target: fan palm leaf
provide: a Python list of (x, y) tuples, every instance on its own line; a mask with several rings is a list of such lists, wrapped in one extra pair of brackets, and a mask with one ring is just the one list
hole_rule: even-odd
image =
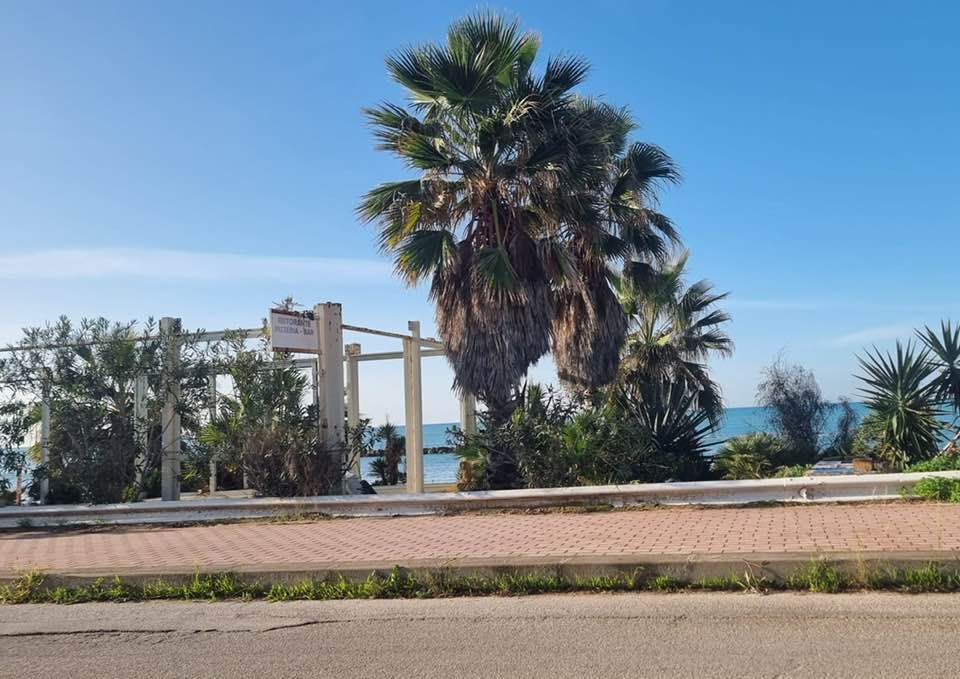
[(634, 390), (651, 381), (671, 380), (689, 391), (699, 407), (705, 409), (712, 423), (718, 424), (722, 415), (722, 395), (719, 385), (710, 378), (706, 362), (710, 356), (730, 356), (734, 345), (722, 327), (730, 321), (730, 315), (714, 306), (726, 298), (726, 294), (715, 294), (710, 282), (702, 280), (685, 287), (684, 274), (689, 254), (683, 252), (673, 260), (646, 268), (632, 269), (642, 272), (643, 278), (639, 284), (630, 271), (622, 277), (617, 286), (622, 306), (630, 318), (630, 329), (623, 347), (617, 382), (621, 389)]

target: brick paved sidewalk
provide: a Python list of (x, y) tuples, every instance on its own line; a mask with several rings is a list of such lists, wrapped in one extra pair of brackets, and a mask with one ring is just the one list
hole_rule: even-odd
[(879, 552), (947, 552), (960, 549), (960, 505), (895, 503), (881, 504), (732, 508), (674, 508), (586, 513), (499, 514), (389, 518), (336, 519), (294, 523), (245, 523), (172, 528), (120, 527), (80, 532), (26, 532), (0, 533), (0, 575), (9, 575), (16, 570), (39, 568), (52, 573), (112, 572), (119, 573), (181, 573), (196, 570), (330, 569), (394, 564), (411, 566), (501, 560), (505, 563), (549, 559), (649, 557), (655, 555), (710, 555)]

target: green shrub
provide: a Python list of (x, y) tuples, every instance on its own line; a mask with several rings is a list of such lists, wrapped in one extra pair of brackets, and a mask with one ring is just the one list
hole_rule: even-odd
[(773, 476), (777, 478), (789, 478), (802, 477), (807, 475), (811, 469), (811, 465), (794, 465), (792, 466), (787, 466), (779, 468), (774, 474)]
[(713, 458), (713, 467), (727, 479), (756, 479), (769, 477), (784, 455), (785, 449), (781, 439), (772, 435), (760, 432), (730, 438)]
[(960, 470), (960, 451), (943, 453), (925, 461), (917, 462), (907, 467), (906, 471), (911, 472), (924, 472), (947, 471)]
[(462, 437), (456, 451), (465, 462), (461, 470), (461, 488), (479, 489), (486, 476), (482, 471), (492, 450), (516, 467), (522, 484), (528, 487), (550, 487), (700, 479), (710, 472), (704, 454), (707, 449), (706, 440), (712, 430), (707, 414), (696, 406), (696, 397), (667, 383), (636, 386), (629, 394), (615, 389), (591, 398), (579, 397), (567, 398), (533, 384), (525, 390), (522, 401), (508, 422), (499, 426), (485, 426), (477, 436)]
[(928, 477), (920, 480), (914, 485), (912, 494), (922, 498), (940, 501), (960, 502), (960, 479), (956, 479), (937, 477)]

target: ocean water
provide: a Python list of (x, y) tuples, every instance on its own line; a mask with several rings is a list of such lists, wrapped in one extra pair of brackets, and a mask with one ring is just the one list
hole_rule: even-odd
[[(726, 408), (723, 422), (711, 441), (711, 452), (718, 450), (726, 439), (745, 434), (770, 430), (770, 424), (765, 409), (757, 407)], [(457, 480), (459, 461), (459, 457), (452, 453), (424, 454), (424, 471), (425, 483), (452, 483)], [(457, 423), (424, 424), (424, 448), (448, 446), (453, 445), (447, 432), (453, 427), (457, 427)], [(835, 409), (828, 420), (825, 430), (827, 438), (833, 436), (840, 413), (839, 409)], [(361, 460), (361, 471), (364, 479), (371, 482), (375, 479), (370, 467), (373, 459), (368, 457)], [(856, 402), (853, 407), (861, 419), (867, 413), (867, 407)], [(398, 426), (398, 434), (403, 435), (403, 426)]]

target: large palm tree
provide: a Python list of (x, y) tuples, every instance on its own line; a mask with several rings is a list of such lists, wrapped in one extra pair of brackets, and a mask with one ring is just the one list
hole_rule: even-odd
[(710, 376), (706, 361), (711, 355), (728, 356), (732, 354), (734, 344), (722, 327), (731, 319), (727, 313), (715, 306), (727, 297), (727, 293), (714, 293), (712, 285), (704, 279), (687, 286), (683, 278), (689, 254), (685, 252), (670, 263), (644, 268), (642, 277), (626, 275), (619, 280), (618, 287), (621, 303), (630, 320), (629, 332), (624, 345), (618, 380), (619, 387), (630, 390), (647, 383), (665, 379), (680, 385), (694, 395), (697, 405), (705, 411), (715, 425), (722, 417), (722, 398), (719, 386)]
[(529, 368), (553, 347), (561, 375), (568, 381), (591, 386), (612, 379), (627, 323), (610, 285), (610, 267), (635, 258), (656, 256), (675, 235), (671, 222), (650, 207), (657, 183), (678, 178), (670, 157), (653, 145), (627, 143), (633, 124), (625, 111), (575, 95), (574, 89), (584, 80), (589, 66), (578, 57), (550, 58), (541, 74), (532, 69), (540, 45), (536, 35), (521, 32), (518, 23), (484, 12), (451, 25), (446, 42), (403, 49), (387, 57), (388, 72), (409, 94), (407, 106), (385, 103), (365, 112), (382, 149), (396, 154), (418, 176), (377, 186), (365, 195), (357, 211), (364, 220), (379, 222), (381, 249), (394, 257), (397, 273), (412, 285), (428, 279), (438, 324), (459, 390), (477, 395), (486, 404), (490, 423), (504, 422), (512, 410), (517, 387)]

